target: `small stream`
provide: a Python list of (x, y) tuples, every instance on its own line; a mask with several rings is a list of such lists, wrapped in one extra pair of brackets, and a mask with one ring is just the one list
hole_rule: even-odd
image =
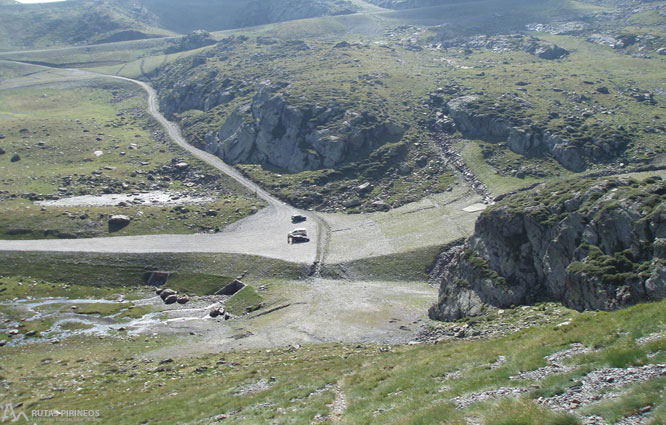
[[(159, 312), (149, 313), (137, 319), (121, 319), (114, 317), (121, 313), (109, 316), (101, 316), (93, 314), (78, 314), (72, 310), (62, 311), (61, 306), (85, 304), (122, 304), (127, 302), (121, 296), (118, 300), (94, 299), (81, 299), (51, 298), (35, 300), (19, 300), (0, 303), (1, 307), (9, 307), (19, 316), (21, 321), (28, 322), (53, 319), (54, 321), (48, 330), (40, 332), (38, 336), (27, 336), (20, 334), (12, 337), (7, 345), (14, 346), (30, 343), (51, 341), (76, 335), (107, 335), (112, 331), (117, 331), (121, 328), (128, 329), (128, 334), (135, 333), (132, 329), (143, 330), (150, 326), (160, 323)], [(14, 320), (0, 325), (0, 332), (7, 332), (18, 327), (19, 321)]]
[[(136, 335), (154, 331), (158, 326), (188, 322), (212, 320), (207, 313), (214, 307), (224, 306), (221, 298), (212, 302), (208, 299), (193, 300), (190, 306), (165, 306), (165, 310), (148, 313), (139, 318), (132, 319), (118, 317), (126, 310), (107, 316), (103, 316), (95, 314), (82, 314), (73, 309), (66, 307), (84, 304), (127, 304), (127, 300), (121, 295), (116, 300), (100, 299), (78, 299), (56, 298), (28, 299), (0, 302), (0, 308), (7, 312), (15, 320), (9, 320), (0, 313), (0, 319), (5, 319), (0, 322), (0, 332), (7, 333), (13, 329), (18, 329), (20, 322), (31, 322), (43, 320), (52, 320), (53, 322), (49, 329), (42, 331), (36, 336), (26, 336), (22, 333), (14, 336), (8, 341), (7, 346), (15, 346), (39, 342), (51, 342), (76, 335), (107, 336), (122, 329), (128, 335)], [(130, 302), (135, 307), (157, 304), (163, 306), (160, 297), (151, 297)]]

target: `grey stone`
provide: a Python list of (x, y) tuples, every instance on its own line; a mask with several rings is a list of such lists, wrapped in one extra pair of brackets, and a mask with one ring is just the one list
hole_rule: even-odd
[(543, 59), (551, 60), (560, 59), (564, 57), (569, 55), (569, 51), (554, 44), (543, 44), (536, 48), (534, 54)]
[(159, 294), (162, 300), (166, 300), (166, 298), (170, 296), (177, 295), (177, 291), (167, 288), (166, 288), (162, 290), (160, 294)]
[(357, 207), (361, 205), (361, 201), (357, 198), (354, 198), (346, 200), (343, 202), (343, 206), (346, 208), (353, 208)]
[(405, 176), (406, 176), (412, 173), (413, 169), (413, 167), (409, 165), (405, 164), (404, 164), (402, 165), (401, 165), (398, 171), (400, 175)]
[(123, 215), (113, 215), (109, 218), (108, 223), (110, 226), (114, 226), (123, 227), (131, 223), (131, 219), (129, 216)]
[(165, 298), (164, 299), (164, 303), (167, 304), (173, 304), (177, 302), (178, 300), (178, 296), (176, 295), (170, 295)]
[(666, 266), (660, 265), (654, 269), (649, 278), (645, 282), (645, 289), (649, 298), (652, 300), (661, 300), (666, 296), (665, 292), (666, 278)]

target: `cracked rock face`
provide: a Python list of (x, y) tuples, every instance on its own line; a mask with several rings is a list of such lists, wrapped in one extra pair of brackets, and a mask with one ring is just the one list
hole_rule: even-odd
[(383, 144), (400, 141), (406, 130), (404, 127), (390, 122), (381, 123), (373, 116), (346, 111), (334, 105), (294, 106), (273, 87), (265, 86), (253, 98), (251, 104), (240, 106), (233, 112), (219, 130), (208, 134), (206, 149), (230, 163), (252, 163), (273, 165), (292, 172), (333, 167), (349, 159), (365, 155)]
[(451, 249), (441, 255), (432, 277), (434, 282), (440, 285), (439, 301), (430, 310), (431, 319), (450, 320), (481, 314), (488, 306), (501, 308), (544, 300), (558, 301), (577, 310), (610, 310), (649, 300), (659, 300), (665, 297), (666, 265), (664, 259), (666, 228), (666, 183), (656, 176), (641, 182), (630, 179), (583, 180), (541, 187), (531, 191), (509, 197), (484, 212), (477, 221), (474, 234), (465, 244)]
[[(581, 145), (566, 139), (547, 130), (526, 130), (515, 125), (500, 115), (489, 113), (477, 113), (476, 108), (479, 102), (479, 98), (475, 96), (463, 96), (450, 100), (447, 104), (448, 114), (455, 123), (456, 127), (464, 136), (485, 139), (502, 139), (507, 141), (507, 145), (511, 151), (523, 155), (550, 155), (568, 170), (579, 172), (586, 170), (588, 161), (594, 162), (604, 158), (613, 158), (622, 153), (626, 146), (626, 141), (598, 141), (593, 144)], [(529, 107), (529, 105), (524, 106), (516, 105), (516, 107)]]

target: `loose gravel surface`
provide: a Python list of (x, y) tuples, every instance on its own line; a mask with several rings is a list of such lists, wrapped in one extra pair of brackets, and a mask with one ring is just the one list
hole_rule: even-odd
[(538, 403), (554, 409), (574, 412), (579, 408), (601, 400), (610, 400), (618, 398), (622, 392), (615, 391), (627, 385), (646, 381), (666, 375), (666, 365), (661, 364), (657, 365), (653, 364), (638, 367), (620, 368), (606, 368), (595, 370), (583, 377), (580, 386), (570, 388), (563, 394), (553, 397), (537, 399)]
[[(199, 319), (180, 320), (157, 324), (146, 328), (143, 333), (150, 334), (155, 332), (187, 335), (192, 333), (199, 338), (186, 347), (173, 347), (158, 355), (192, 355), (238, 349), (266, 348), (318, 342), (374, 343), (391, 345), (408, 343), (416, 338), (421, 323), (427, 320), (427, 309), (438, 292), (424, 282), (350, 282), (336, 280), (312, 279), (308, 281), (293, 281), (281, 283), (278, 290), (284, 296), (284, 301), (267, 305), (260, 310), (232, 320), (214, 319), (207, 317), (199, 312), (193, 316)], [(168, 316), (173, 319), (182, 315), (176, 310)], [(182, 349), (183, 353), (173, 352)]]
[(341, 263), (369, 257), (394, 254), (431, 246), (439, 246), (472, 234), (479, 211), (465, 212), (463, 209), (480, 201), (480, 197), (467, 188), (462, 187), (446, 193), (434, 195), (413, 203), (385, 212), (355, 215), (343, 214), (319, 214), (330, 226), (330, 241), (326, 257), (326, 263)]
[(468, 323), (450, 322), (429, 322), (420, 332), (418, 340), (424, 343), (436, 344), (458, 339), (473, 340), (494, 338), (502, 336), (535, 326), (539, 326), (551, 324), (558, 326), (567, 324), (569, 316), (569, 312), (559, 304), (549, 303), (542, 306), (525, 306), (512, 310), (496, 310), (487, 316), (478, 318)]
[(580, 354), (584, 354), (592, 352), (592, 350), (580, 344), (573, 344), (571, 348), (551, 355), (546, 357), (546, 359), (549, 363), (549, 365), (532, 371), (521, 372), (520, 374), (511, 377), (511, 379), (518, 379), (541, 380), (547, 377), (558, 374), (562, 374), (573, 370), (573, 367), (565, 364), (564, 360)]
[[(541, 405), (556, 410), (577, 414), (579, 409), (601, 401), (618, 399), (623, 393), (623, 389), (632, 384), (644, 382), (666, 375), (666, 364), (651, 364), (637, 367), (619, 368), (604, 368), (593, 370), (582, 378), (579, 385), (567, 389), (564, 393), (551, 397), (540, 397), (535, 401)], [(570, 348), (546, 357), (550, 365), (531, 371), (522, 372), (510, 379), (530, 379), (538, 382), (549, 376), (565, 373), (575, 368), (564, 364), (565, 360), (574, 356), (589, 353), (594, 351), (580, 344), (573, 344)], [(469, 394), (451, 399), (459, 408), (464, 408), (474, 403), (492, 400), (504, 397), (518, 397), (531, 391), (532, 387), (502, 387), (497, 389)], [(626, 418), (615, 424), (630, 425), (638, 425), (648, 423), (650, 407), (646, 406), (640, 413)], [(585, 425), (606, 425), (602, 418), (597, 416), (589, 416), (582, 419)], [(650, 336), (646, 340), (654, 340), (655, 336)]]

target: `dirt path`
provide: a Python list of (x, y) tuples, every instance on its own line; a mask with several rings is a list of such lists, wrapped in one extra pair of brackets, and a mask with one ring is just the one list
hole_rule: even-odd
[(342, 386), (342, 379), (336, 384), (335, 391), (336, 397), (332, 406), (331, 411), (331, 418), (332, 422), (336, 423), (341, 421), (342, 417), (347, 406), (346, 399)]

